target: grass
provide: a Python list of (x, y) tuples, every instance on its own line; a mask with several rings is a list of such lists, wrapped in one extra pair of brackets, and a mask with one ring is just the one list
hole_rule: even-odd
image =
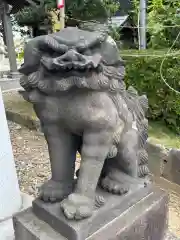
[(150, 141), (156, 144), (160, 144), (166, 146), (164, 147), (173, 148), (180, 148), (180, 136), (179, 136), (173, 132), (160, 122), (150, 122), (149, 125), (149, 137)]

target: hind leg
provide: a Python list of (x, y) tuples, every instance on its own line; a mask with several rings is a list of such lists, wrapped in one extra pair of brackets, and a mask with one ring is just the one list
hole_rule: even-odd
[(135, 183), (138, 176), (138, 154), (137, 156), (138, 148), (138, 134), (136, 130), (132, 129), (131, 130), (124, 134), (121, 139), (121, 142), (118, 147), (118, 153), (116, 157), (112, 160), (115, 163), (112, 165), (108, 164), (106, 172), (107, 173), (106, 177), (102, 179), (101, 184), (103, 188), (112, 193), (119, 194), (123, 194), (127, 192), (132, 184), (134, 184), (134, 181)]
[(125, 173), (134, 178), (137, 178), (138, 176), (138, 134), (137, 130), (132, 129), (126, 133), (122, 138), (118, 151), (119, 152), (117, 162), (118, 160), (118, 165)]

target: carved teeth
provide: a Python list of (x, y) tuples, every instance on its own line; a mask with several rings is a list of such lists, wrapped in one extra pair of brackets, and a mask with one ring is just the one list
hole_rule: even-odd
[(67, 64), (67, 65), (65, 64), (61, 65), (61, 68), (64, 69), (69, 69), (69, 70), (73, 69), (77, 71), (80, 70), (86, 70), (88, 71), (92, 69), (98, 68), (98, 66), (93, 66), (95, 65), (91, 62), (92, 63), (88, 63), (86, 66), (86, 64), (82, 65), (78, 65), (78, 63)]
[(78, 66), (76, 65), (73, 66), (74, 69), (78, 69)]
[(62, 65), (62, 69), (66, 69), (66, 66), (64, 65)]
[(85, 70), (85, 66), (82, 65), (78, 67), (83, 70), (84, 68)]
[(90, 63), (88, 66), (87, 64), (87, 69), (91, 69), (92, 67), (92, 65)]
[(68, 65), (67, 67), (68, 69), (72, 69), (72, 65)]

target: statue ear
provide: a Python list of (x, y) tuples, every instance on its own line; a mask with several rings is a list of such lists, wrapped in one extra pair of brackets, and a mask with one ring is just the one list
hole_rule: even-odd
[(118, 48), (115, 42), (112, 38), (113, 37), (108, 36), (106, 40), (107, 41), (104, 41), (101, 45), (101, 54), (103, 58), (107, 65), (113, 65), (120, 61), (120, 59), (122, 63), (123, 62), (121, 58), (120, 57)]

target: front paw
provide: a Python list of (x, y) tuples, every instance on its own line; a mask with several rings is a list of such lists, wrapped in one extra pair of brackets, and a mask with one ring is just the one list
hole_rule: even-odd
[(63, 200), (61, 203), (61, 207), (63, 211), (65, 216), (70, 220), (75, 220), (73, 219), (79, 220), (90, 217), (92, 215), (93, 211), (93, 204), (94, 206), (92, 199), (89, 198), (85, 196), (78, 194), (74, 193), (70, 195), (69, 195), (67, 199)]
[(46, 202), (54, 202), (61, 201), (65, 198), (71, 193), (72, 193), (73, 189), (73, 188), (72, 184), (62, 184), (64, 183), (54, 181), (51, 179), (43, 184), (40, 189), (39, 195), (42, 200)]

